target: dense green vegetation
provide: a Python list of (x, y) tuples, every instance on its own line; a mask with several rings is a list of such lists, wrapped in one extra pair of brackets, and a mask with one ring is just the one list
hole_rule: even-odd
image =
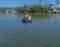
[(30, 5), (26, 4), (24, 5), (19, 7), (11, 8), (7, 7), (3, 8), (0, 8), (0, 12), (6, 12), (7, 9), (8, 11), (12, 9), (16, 10), (17, 12), (24, 13), (36, 13), (43, 12), (47, 13), (49, 10), (48, 6), (44, 6), (40, 4), (34, 4)]
[(17, 12), (21, 12), (32, 13), (36, 13), (43, 12), (47, 13), (49, 10), (48, 6), (44, 6), (40, 4), (36, 4), (28, 5), (27, 4), (23, 5), (24, 6), (14, 8)]
[(55, 0), (55, 4), (46, 4), (44, 5), (40, 4), (44, 1), (40, 0), (39, 1), (39, 3), (35, 3), (30, 5), (26, 4), (20, 7), (17, 7), (13, 9), (16, 10), (16, 11), (22, 13), (20, 12), (29, 13), (48, 13), (49, 9), (49, 7), (53, 6), (54, 5), (59, 4), (59, 0)]

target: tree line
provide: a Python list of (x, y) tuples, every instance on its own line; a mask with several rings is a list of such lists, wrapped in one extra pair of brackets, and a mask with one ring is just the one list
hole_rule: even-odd
[[(20, 6), (20, 7), (14, 7), (14, 8), (10, 8), (10, 7), (3, 7), (3, 8), (0, 8), (0, 12), (6, 12), (7, 9), (9, 11), (9, 10), (16, 10), (17, 12), (19, 12), (19, 13), (48, 13), (50, 8), (49, 8), (49, 6), (52, 6), (52, 4), (48, 4), (48, 5), (45, 4), (45, 5), (43, 5), (41, 4), (42, 0), (39, 1), (39, 3), (34, 3), (34, 4), (31, 4), (31, 5), (25, 4), (23, 6)], [(59, 0), (55, 0), (55, 5), (60, 3)], [(54, 4), (53, 5), (54, 5)]]
[(8, 11), (13, 9), (9, 7), (0, 7), (0, 12), (6, 12), (6, 9)]
[(18, 7), (15, 7), (14, 10), (18, 11), (16, 12), (25, 13), (40, 13), (41, 12), (48, 13), (49, 9), (50, 8), (46, 5), (36, 4), (37, 3), (30, 5), (26, 4), (22, 6)]

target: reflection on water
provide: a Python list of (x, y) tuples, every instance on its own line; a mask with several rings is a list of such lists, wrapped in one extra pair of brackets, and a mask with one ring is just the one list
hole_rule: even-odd
[(27, 27), (25, 28), (30, 28), (31, 27), (31, 23), (23, 22), (23, 24)]

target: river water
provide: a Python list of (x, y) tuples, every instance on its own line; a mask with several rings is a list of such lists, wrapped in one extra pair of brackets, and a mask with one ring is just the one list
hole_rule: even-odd
[(60, 47), (60, 14), (45, 14), (41, 15), (37, 14), (32, 14), (32, 23), (31, 24), (29, 23), (24, 23), (23, 24), (22, 19), (24, 15), (23, 14), (11, 13), (7, 14), (3, 13), (0, 13), (0, 47)]

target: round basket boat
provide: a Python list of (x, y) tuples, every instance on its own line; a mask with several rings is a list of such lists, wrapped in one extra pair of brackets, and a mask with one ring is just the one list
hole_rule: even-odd
[(24, 19), (21, 21), (28, 23), (32, 23), (32, 20), (24, 20)]

